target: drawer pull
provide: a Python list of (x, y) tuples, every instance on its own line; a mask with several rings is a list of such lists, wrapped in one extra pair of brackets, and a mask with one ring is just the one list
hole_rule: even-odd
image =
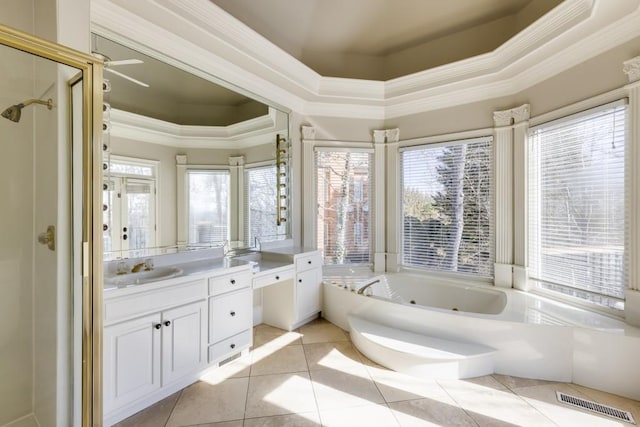
[(236, 314), (236, 312), (235, 311), (231, 311), (230, 314), (233, 318)]
[(302, 279), (298, 279), (298, 282), (301, 283), (302, 283)]
[(164, 325), (168, 327), (169, 326), (171, 325), (171, 322), (168, 320), (164, 322)]
[(230, 347), (232, 349), (233, 349), (237, 346), (235, 344), (231, 344)]
[(163, 324), (158, 323), (154, 325), (154, 328), (158, 330), (161, 329), (162, 325)]
[(308, 262), (309, 265), (313, 263), (312, 262), (310, 259)]
[(275, 276), (275, 279), (278, 280), (281, 278), (279, 276)]
[(230, 282), (233, 286), (236, 282), (235, 279), (231, 279)]

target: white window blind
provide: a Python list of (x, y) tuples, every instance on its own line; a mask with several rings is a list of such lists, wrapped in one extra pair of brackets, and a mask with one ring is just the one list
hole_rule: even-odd
[(277, 170), (275, 165), (264, 166), (249, 168), (245, 170), (245, 200), (246, 212), (244, 216), (244, 228), (248, 246), (254, 246), (256, 243), (256, 239), (263, 241), (272, 241), (281, 238), (286, 238), (287, 230), (285, 221), (278, 226), (276, 221), (277, 207)]
[(492, 276), (494, 257), (493, 218), (493, 186), (492, 182), (493, 152), (491, 137), (411, 148), (402, 151), (400, 156), (402, 179), (402, 265), (441, 271), (471, 274), (486, 277)]
[(373, 200), (373, 153), (369, 150), (357, 150), (349, 151), (343, 150), (317, 149), (315, 158), (318, 208), (317, 215), (317, 240), (318, 248), (323, 251), (325, 264), (371, 264), (373, 236), (372, 230), (373, 224), (372, 209), (374, 205)]
[(530, 278), (538, 281), (539, 286), (610, 307), (622, 308), (620, 300), (624, 298), (624, 286), (626, 273), (625, 250), (625, 136), (626, 106), (620, 102), (532, 128), (529, 135), (529, 190), (529, 240), (528, 249)]
[(188, 170), (187, 175), (188, 201), (188, 244), (200, 244), (219, 243), (229, 240), (229, 236), (230, 174), (225, 170)]

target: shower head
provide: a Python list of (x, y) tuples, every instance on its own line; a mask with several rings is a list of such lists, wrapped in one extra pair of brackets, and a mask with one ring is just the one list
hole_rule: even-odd
[(1, 113), (1, 116), (10, 120), (14, 122), (19, 122), (21, 116), (21, 112), (23, 108), (31, 104), (39, 104), (46, 105), (50, 111), (53, 107), (53, 101), (51, 98), (47, 100), (34, 99), (30, 99), (18, 104), (9, 107)]

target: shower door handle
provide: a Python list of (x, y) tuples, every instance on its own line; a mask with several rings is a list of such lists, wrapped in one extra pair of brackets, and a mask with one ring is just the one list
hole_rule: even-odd
[(40, 244), (47, 245), (48, 249), (55, 251), (55, 226), (50, 225), (52, 226), (48, 226), (46, 231), (39, 234), (37, 239)]

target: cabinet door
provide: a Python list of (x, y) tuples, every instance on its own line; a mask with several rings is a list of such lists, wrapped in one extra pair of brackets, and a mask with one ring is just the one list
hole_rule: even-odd
[(210, 318), (209, 331), (209, 342), (213, 344), (234, 335), (251, 328), (253, 320), (253, 307), (252, 300), (253, 292), (250, 288), (246, 290), (220, 296), (210, 298), (209, 313)]
[(202, 301), (162, 312), (162, 382), (163, 386), (203, 367), (206, 363), (206, 301)]
[(308, 317), (321, 311), (321, 279), (322, 281), (321, 269), (316, 268), (296, 274), (296, 293), (297, 315), (297, 321), (300, 321)]
[(103, 369), (104, 381), (104, 412), (108, 413), (117, 408), (144, 396), (160, 388), (161, 317), (159, 313), (114, 325), (104, 328), (104, 365)]

